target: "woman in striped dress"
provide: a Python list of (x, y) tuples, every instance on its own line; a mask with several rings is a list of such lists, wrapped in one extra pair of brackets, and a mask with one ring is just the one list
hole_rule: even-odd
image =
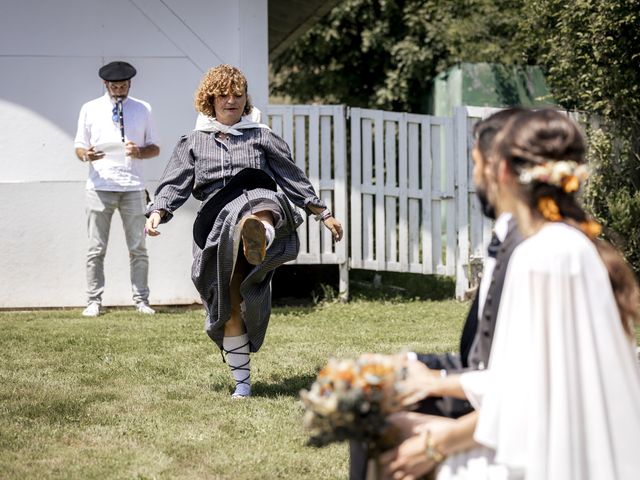
[[(247, 81), (241, 71), (229, 65), (219, 65), (206, 73), (195, 95), (195, 105), (199, 115), (195, 130), (180, 138), (168, 163), (147, 213), (146, 231), (151, 237), (159, 234), (157, 227), (171, 219), (174, 211), (192, 195), (203, 202), (194, 231), (192, 278), (206, 309), (206, 332), (222, 351), (236, 383), (233, 398), (250, 397), (250, 353), (258, 351), (263, 342), (271, 310), (271, 281), (275, 268), (296, 258), (299, 248), (299, 241), (296, 230), (304, 219), (291, 203), (322, 220), (336, 242), (342, 238), (344, 229), (318, 197), (309, 180), (293, 161), (289, 146), (266, 125), (255, 122), (255, 111), (247, 95)], [(282, 191), (267, 186), (272, 178)]]

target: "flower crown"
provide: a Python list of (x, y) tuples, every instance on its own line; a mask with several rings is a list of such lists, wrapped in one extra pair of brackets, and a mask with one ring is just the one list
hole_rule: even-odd
[(519, 176), (519, 182), (522, 184), (528, 184), (534, 181), (549, 184), (563, 189), (564, 192), (569, 193), (577, 191), (580, 187), (580, 183), (588, 178), (588, 169), (586, 165), (569, 160), (561, 161), (547, 161), (522, 171)]

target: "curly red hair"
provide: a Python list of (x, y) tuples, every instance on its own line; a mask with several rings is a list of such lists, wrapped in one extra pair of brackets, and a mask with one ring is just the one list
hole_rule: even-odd
[[(222, 64), (210, 69), (205, 74), (198, 88), (195, 93), (194, 103), (196, 110), (208, 116), (215, 117), (214, 97), (221, 96), (232, 94), (237, 96), (247, 93), (248, 85), (246, 78), (242, 72), (237, 68), (227, 64)], [(253, 107), (248, 95), (243, 115), (248, 115)]]

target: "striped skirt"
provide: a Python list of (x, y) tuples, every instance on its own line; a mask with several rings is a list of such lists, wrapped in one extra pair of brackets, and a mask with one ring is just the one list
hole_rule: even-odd
[(264, 189), (256, 189), (247, 192), (229, 203), (220, 211), (208, 236), (205, 247), (201, 250), (194, 242), (193, 249), (192, 281), (199, 293), (206, 311), (205, 329), (207, 334), (221, 349), (224, 335), (224, 325), (231, 317), (230, 284), (233, 270), (238, 253), (239, 241), (238, 234), (234, 235), (236, 226), (243, 217), (254, 212), (269, 210), (273, 214), (276, 236), (262, 264), (250, 267), (240, 287), (240, 292), (243, 299), (243, 315), (250, 343), (250, 352), (257, 352), (263, 343), (271, 312), (271, 282), (275, 269), (279, 266), (296, 258), (299, 250), (299, 240), (296, 230), (303, 221), (301, 214), (293, 207), (283, 193)]

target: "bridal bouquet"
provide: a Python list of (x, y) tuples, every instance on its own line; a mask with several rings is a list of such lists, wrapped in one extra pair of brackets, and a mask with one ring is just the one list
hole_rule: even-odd
[(401, 396), (403, 387), (401, 383), (406, 377), (406, 367), (394, 357), (383, 355), (367, 355), (356, 359), (331, 359), (319, 373), (317, 378), (309, 390), (301, 390), (300, 395), (305, 408), (304, 424), (309, 433), (308, 444), (319, 447), (335, 442), (347, 440), (354, 440), (366, 443), (370, 457), (396, 445), (395, 433), (386, 420), (389, 414), (405, 409)]

